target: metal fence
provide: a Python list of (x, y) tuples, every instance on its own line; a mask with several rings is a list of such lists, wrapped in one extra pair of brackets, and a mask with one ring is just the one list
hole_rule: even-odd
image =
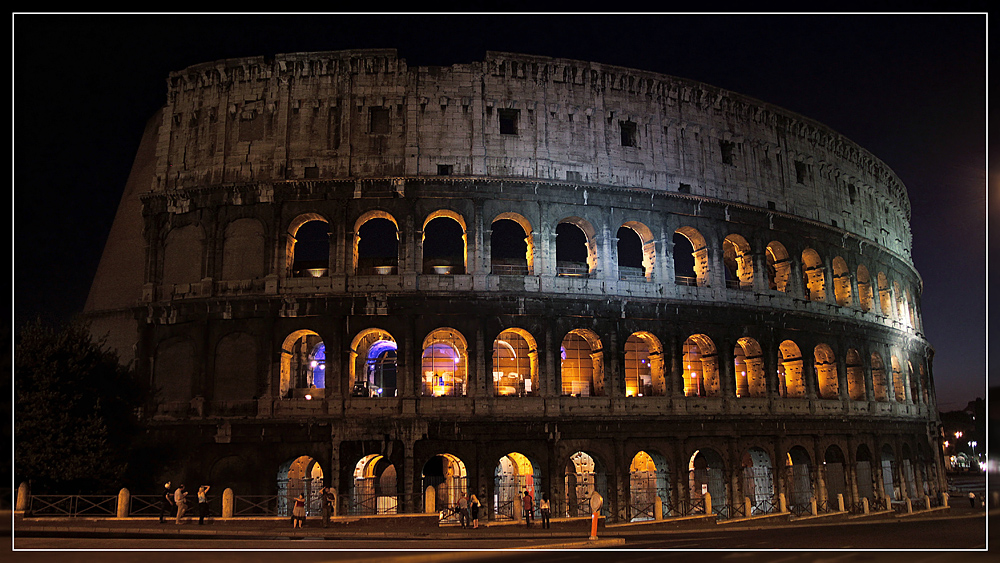
[(84, 516), (117, 516), (118, 495), (31, 495), (27, 512), (34, 516), (67, 516), (71, 517)]

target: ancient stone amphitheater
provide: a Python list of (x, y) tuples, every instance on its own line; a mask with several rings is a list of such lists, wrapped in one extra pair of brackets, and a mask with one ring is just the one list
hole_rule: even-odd
[(930, 346), (920, 328), (921, 279), (910, 259), (909, 203), (904, 185), (880, 159), (821, 123), (749, 97), (691, 80), (588, 62), (489, 51), (483, 61), (444, 67), (409, 67), (392, 49), (302, 53), (207, 62), (170, 74), (165, 105), (147, 126), (85, 310), (90, 321), (158, 391), (148, 411), (152, 431), (178, 445), (183, 460), (166, 478), (233, 489), (237, 499), (273, 496), (280, 512), (288, 495), (334, 487), (341, 515), (445, 511), (464, 492), (477, 495), (490, 519), (518, 518), (518, 495), (549, 496), (556, 516), (588, 515), (597, 491), (608, 519), (626, 521), (714, 512), (723, 519), (786, 510), (793, 513), (873, 510), (903, 503), (935, 503), (945, 483), (940, 459)]

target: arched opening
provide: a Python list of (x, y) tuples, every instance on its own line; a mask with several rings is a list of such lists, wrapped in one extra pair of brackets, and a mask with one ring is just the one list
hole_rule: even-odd
[(818, 254), (814, 249), (807, 249), (802, 252), (803, 278), (803, 287), (805, 299), (822, 302), (826, 300), (825, 285), (825, 273), (822, 262)]
[(744, 337), (738, 340), (734, 350), (734, 368), (736, 393), (736, 397), (766, 397), (766, 383), (762, 350), (758, 342), (752, 338)]
[(661, 508), (661, 516), (668, 516), (673, 512), (670, 500), (670, 486), (669, 465), (663, 456), (655, 452), (638, 451), (632, 459), (629, 470), (630, 496), (630, 504), (628, 514), (631, 521), (643, 521), (656, 519), (657, 514), (656, 505), (659, 500)]
[(798, 346), (793, 341), (785, 340), (779, 346), (778, 371), (779, 393), (782, 397), (791, 398), (802, 398), (806, 396), (806, 388), (803, 373), (803, 360)]
[(908, 313), (905, 308), (905, 304), (900, 286), (898, 282), (893, 282), (892, 287), (892, 294), (894, 297), (896, 307), (895, 308), (897, 318), (904, 323), (908, 318)]
[(870, 276), (867, 268), (863, 265), (859, 265), (857, 272), (857, 281), (859, 297), (859, 304), (862, 310), (866, 312), (870, 311), (872, 307), (873, 293)]
[(433, 498), (433, 511), (445, 513), (445, 522), (460, 522), (460, 516), (456, 511), (461, 494), (468, 494), (468, 476), (465, 464), (461, 459), (451, 453), (443, 453), (430, 458), (424, 465), (421, 472), (422, 480), (421, 490), (424, 494), (424, 508), (432, 508), (429, 500)]
[(726, 279), (726, 287), (733, 289), (752, 289), (754, 272), (750, 245), (743, 236), (736, 234), (730, 234), (723, 240), (723, 261)]
[(836, 301), (838, 305), (847, 307), (852, 305), (851, 281), (850, 272), (845, 261), (842, 257), (838, 256), (833, 259), (832, 263), (834, 278), (834, 292)]
[(693, 227), (685, 226), (676, 230), (672, 238), (675, 280), (676, 285), (681, 285), (705, 287), (709, 285), (709, 272), (708, 249), (704, 237)]
[(873, 393), (875, 400), (884, 402), (888, 400), (888, 390), (884, 365), (880, 355), (877, 353), (872, 353), (871, 358), (872, 381), (873, 387)]
[(879, 272), (877, 275), (877, 279), (880, 303), (882, 314), (887, 317), (892, 317), (892, 303), (889, 284), (884, 272)]
[(203, 279), (203, 252), (205, 237), (203, 229), (195, 224), (172, 228), (167, 234), (163, 243), (162, 284), (166, 286), (184, 285), (199, 282)]
[(593, 242), (594, 236), (593, 230), (587, 222), (579, 218), (567, 218), (556, 225), (556, 256), (557, 276), (587, 276), (596, 271), (597, 264), (596, 249)]
[(493, 375), (494, 395), (499, 396), (535, 396), (538, 392), (538, 355), (536, 342), (532, 335), (523, 329), (513, 328), (502, 331), (496, 338), (493, 345)]
[(326, 220), (315, 214), (302, 215), (291, 224), (288, 233), (287, 253), (290, 273), (292, 277), (323, 277), (328, 275), (330, 259), (329, 225)]
[(881, 450), (881, 467), (883, 487), (885, 494), (885, 498), (891, 501), (897, 501), (902, 499), (902, 492), (899, 483), (899, 478), (893, 449), (890, 445), (884, 444)]
[(326, 379), (326, 370), (325, 345), (317, 333), (309, 330), (299, 330), (286, 337), (281, 348), (279, 393), (282, 398), (322, 399), (325, 395)]
[(848, 386), (848, 393), (851, 400), (860, 401), (866, 399), (866, 394), (864, 370), (860, 355), (855, 349), (852, 348), (847, 350), (846, 359), (847, 380)]
[(907, 368), (906, 372), (907, 376), (906, 378), (909, 384), (910, 395), (909, 396), (912, 403), (916, 404), (920, 402), (920, 391), (918, 385), (919, 377), (915, 375), (912, 362), (907, 359), (906, 364)]
[(280, 516), (290, 516), (294, 500), (301, 494), (305, 496), (307, 515), (316, 515), (321, 507), (320, 500), (320, 492), (324, 485), (324, 474), (322, 468), (316, 460), (308, 456), (300, 456), (285, 463), (280, 466), (277, 473), (277, 499), (278, 503), (277, 511)]
[(832, 348), (826, 344), (819, 344), (814, 349), (815, 369), (817, 380), (818, 392), (820, 399), (835, 399), (839, 398), (839, 384), (838, 380), (839, 376), (836, 363), (836, 359)]
[(567, 334), (563, 339), (560, 350), (561, 360), (560, 367), (561, 387), (563, 395), (582, 397), (604, 396), (603, 358), (603, 351), (601, 342), (598, 336), (591, 331), (584, 329), (575, 329)]
[(350, 513), (358, 515), (395, 514), (398, 510), (397, 472), (394, 466), (387, 458), (380, 454), (370, 454), (359, 460), (355, 467), (351, 495), (351, 506)]
[(398, 252), (399, 246), (399, 238), (398, 225), (393, 217), (386, 212), (374, 211), (364, 215), (359, 220), (355, 230), (354, 252), (355, 266), (355, 272), (360, 275), (383, 275), (397, 273), (399, 258)]
[(827, 502), (829, 507), (834, 510), (839, 506), (838, 501), (838, 495), (842, 495), (845, 503), (845, 509), (849, 498), (844, 468), (845, 462), (845, 458), (843, 453), (837, 445), (831, 445), (827, 449), (824, 455), (823, 469), (824, 473), (824, 479), (827, 495)]
[(442, 328), (432, 332), (424, 339), (421, 370), (423, 375), (422, 380), (422, 396), (465, 396), (467, 379), (467, 347), (465, 339), (458, 331), (448, 328)]
[(532, 271), (533, 257), (533, 244), (530, 227), (524, 218), (513, 214), (499, 216), (492, 224), (490, 239), (491, 273), (498, 275), (530, 275)]
[(866, 445), (862, 444), (857, 448), (856, 459), (856, 477), (859, 501), (863, 498), (868, 498), (870, 505), (876, 498), (875, 476), (872, 470), (872, 454)]
[(607, 485), (607, 474), (597, 458), (583, 451), (578, 451), (571, 455), (565, 467), (566, 515), (570, 517), (587, 516), (592, 515), (594, 506), (592, 502), (595, 492), (601, 495), (605, 500), (599, 513), (607, 516), (610, 512), (609, 508)]
[(774, 291), (787, 292), (788, 288), (788, 284), (791, 274), (791, 262), (790, 257), (786, 249), (780, 242), (773, 241), (768, 244), (765, 257), (768, 274), (769, 289)]
[(801, 446), (793, 446), (786, 455), (787, 497), (789, 511), (797, 515), (811, 513), (811, 501), (813, 497), (812, 483), (810, 476), (810, 458), (808, 452)]
[(720, 397), (720, 390), (718, 368), (718, 359), (715, 345), (709, 337), (703, 334), (689, 336), (684, 342), (682, 362), (683, 370), (684, 392), (686, 397)]
[(241, 218), (233, 221), (226, 226), (223, 245), (221, 280), (249, 280), (263, 278), (266, 274), (267, 238), (262, 224), (259, 220), (251, 218)]
[(618, 262), (620, 279), (626, 280), (633, 279), (639, 279), (652, 280), (655, 261), (655, 246), (651, 230), (644, 224), (634, 221), (630, 221), (623, 224), (617, 232), (618, 244)]
[(425, 223), (423, 229), (422, 247), (423, 253), (423, 274), (466, 274), (467, 241), (465, 223), (461, 216), (456, 213), (442, 210), (431, 215)]
[(895, 356), (891, 356), (892, 382), (895, 402), (905, 402), (906, 398), (906, 386), (904, 377), (899, 360)]
[(907, 289), (905, 295), (907, 305), (907, 309), (909, 317), (909, 322), (910, 326), (916, 329), (917, 328), (916, 317), (916, 307), (914, 302), (913, 297), (909, 289)]
[(773, 485), (773, 469), (770, 456), (766, 451), (759, 447), (753, 447), (745, 451), (741, 461), (743, 471), (742, 475), (743, 497), (750, 499), (752, 505), (751, 512), (748, 516), (775, 512)]
[(653, 396), (664, 396), (666, 392), (662, 346), (658, 339), (649, 332), (637, 332), (629, 336), (625, 343), (624, 368), (625, 368), (626, 396), (630, 397)]
[(493, 503), (495, 519), (500, 520), (513, 520), (515, 513), (515, 503), (519, 502), (524, 492), (530, 492), (535, 500), (536, 507), (541, 491), (541, 473), (540, 466), (524, 455), (517, 452), (511, 452), (500, 459), (495, 471)]
[(705, 513), (704, 499), (706, 494), (709, 494), (712, 500), (712, 513), (718, 513), (725, 509), (727, 502), (725, 475), (725, 465), (722, 458), (714, 449), (703, 449), (694, 451), (689, 461), (689, 497), (692, 504), (691, 513)]

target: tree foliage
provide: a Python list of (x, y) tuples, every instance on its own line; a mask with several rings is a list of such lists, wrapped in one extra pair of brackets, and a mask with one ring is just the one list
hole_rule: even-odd
[(87, 493), (116, 492), (122, 485), (121, 477), (126, 473), (131, 446), (141, 429), (137, 408), (143, 404), (145, 389), (135, 382), (130, 370), (120, 364), (116, 354), (105, 349), (103, 342), (95, 342), (85, 326), (72, 324), (57, 328), (46, 326), (37, 320), (22, 327), (15, 340), (14, 407), (14, 460), (15, 482), (30, 480), (34, 493)]

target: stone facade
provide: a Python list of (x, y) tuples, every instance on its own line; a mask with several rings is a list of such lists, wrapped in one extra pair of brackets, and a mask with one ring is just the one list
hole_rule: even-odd
[(463, 489), (479, 495), (490, 518), (508, 518), (520, 489), (550, 496), (556, 515), (586, 513), (588, 495), (597, 490), (611, 519), (635, 519), (696, 511), (708, 492), (725, 518), (750, 498), (755, 512), (767, 511), (781, 492), (793, 504), (897, 500), (935, 496), (943, 487), (930, 347), (922, 333), (919, 306), (921, 280), (910, 259), (909, 203), (902, 183), (879, 159), (820, 123), (745, 96), (675, 77), (585, 62), (489, 52), (484, 61), (448, 67), (409, 68), (391, 49), (295, 54), (204, 63), (170, 75), (166, 105), (148, 127), (86, 307), (91, 320), (159, 391), (150, 427), (188, 446), (188, 477), (249, 495), (270, 495), (321, 482), (338, 489), (342, 512), (440, 511)]

